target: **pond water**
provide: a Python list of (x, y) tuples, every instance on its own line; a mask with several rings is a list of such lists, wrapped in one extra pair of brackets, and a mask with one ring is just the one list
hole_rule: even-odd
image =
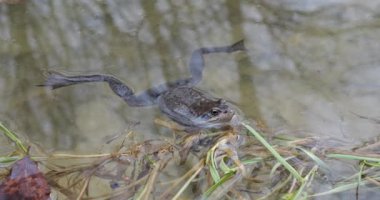
[[(380, 2), (347, 0), (299, 1), (292, 0), (280, 1), (244, 1), (239, 4), (234, 0), (218, 1), (122, 1), (30, 0), (15, 4), (0, 4), (0, 121), (30, 141), (37, 143), (48, 151), (65, 151), (83, 153), (98, 151), (107, 137), (134, 129), (136, 141), (170, 135), (170, 131), (153, 123), (156, 118), (164, 118), (156, 107), (138, 108), (129, 107), (124, 101), (113, 94), (105, 83), (82, 84), (51, 91), (34, 86), (43, 83), (45, 70), (53, 70), (70, 74), (110, 74), (119, 78), (137, 91), (142, 91), (160, 83), (189, 76), (187, 65), (192, 51), (200, 47), (227, 45), (244, 38), (248, 51), (231, 54), (207, 54), (204, 78), (197, 87), (235, 103), (249, 120), (261, 120), (272, 134), (290, 134), (300, 136), (330, 137), (353, 146), (371, 140), (379, 135), (379, 123), (374, 119), (379, 118), (380, 82)], [(8, 147), (0, 147), (0, 151), (7, 152)]]

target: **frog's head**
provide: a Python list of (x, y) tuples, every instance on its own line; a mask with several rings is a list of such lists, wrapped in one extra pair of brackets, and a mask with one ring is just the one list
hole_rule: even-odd
[(201, 127), (206, 128), (219, 128), (230, 125), (231, 126), (235, 126), (233, 125), (237, 123), (238, 117), (238, 113), (236, 109), (232, 105), (228, 103), (223, 99), (217, 99), (214, 104), (196, 119), (196, 123)]

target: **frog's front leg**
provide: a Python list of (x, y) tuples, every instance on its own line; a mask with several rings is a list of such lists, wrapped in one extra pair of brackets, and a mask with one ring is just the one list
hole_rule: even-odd
[(205, 64), (203, 55), (211, 53), (231, 53), (237, 51), (245, 51), (246, 49), (244, 45), (244, 40), (241, 40), (231, 45), (215, 47), (203, 47), (193, 51), (189, 64), (189, 68), (191, 73), (192, 82), (195, 86), (198, 82), (202, 80), (202, 74)]
[(55, 89), (72, 85), (77, 84), (89, 82), (107, 82), (114, 93), (126, 101), (129, 106), (138, 107), (143, 106), (147, 106), (156, 104), (156, 100), (162, 91), (152, 89), (142, 93), (138, 95), (135, 95), (132, 89), (118, 79), (112, 76), (108, 75), (87, 75), (69, 76), (56, 72), (51, 71), (47, 73), (47, 78), (44, 84), (39, 85), (37, 86), (42, 86), (49, 87)]

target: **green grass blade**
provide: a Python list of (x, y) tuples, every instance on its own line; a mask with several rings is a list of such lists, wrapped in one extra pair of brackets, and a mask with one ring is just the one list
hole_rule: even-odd
[(22, 156), (9, 156), (7, 157), (0, 157), (0, 168), (5, 167), (11, 166), (14, 162), (22, 158), (20, 157)]
[(235, 170), (231, 168), (224, 162), (224, 159), (225, 157), (221, 159), (219, 166), (221, 170), (222, 170), (224, 174), (230, 173), (231, 172)]
[(323, 169), (327, 171), (329, 170), (329, 168), (325, 162), (323, 161), (317, 156), (313, 153), (301, 147), (297, 147), (297, 149), (300, 149), (302, 151), (313, 160)]
[(206, 191), (204, 195), (207, 197), (220, 186), (227, 181), (236, 174), (233, 172), (229, 173), (228, 173), (223, 176), (219, 181), (214, 184)]
[(264, 145), (279, 162), (294, 176), (297, 180), (302, 182), (303, 180), (302, 176), (281, 156), (263, 137), (250, 126), (244, 123), (241, 124), (260, 142)]
[(368, 166), (375, 167), (380, 167), (380, 162), (373, 162), (365, 160), (364, 159), (363, 163)]
[[(282, 164), (280, 162), (276, 162), (273, 166), (269, 175), (270, 177), (274, 177), (275, 175), (275, 173), (279, 167), (281, 167)], [(286, 161), (290, 159), (294, 158), (294, 156), (290, 156), (292, 157), (284, 158)]]
[(310, 171), (305, 177), (304, 180), (296, 193), (292, 199), (293, 200), (303, 199), (302, 198), (306, 199), (305, 195), (303, 196), (302, 197), (303, 193), (304, 195), (305, 189), (313, 179), (316, 172), (318, 168), (318, 166), (314, 166)]
[(351, 190), (357, 187), (358, 185), (361, 186), (368, 184), (368, 181), (364, 180), (359, 183), (355, 182), (349, 183), (342, 185), (336, 187), (328, 191), (314, 194), (309, 196), (310, 197), (320, 196), (334, 194), (334, 193), (338, 193), (346, 191)]
[(376, 162), (380, 162), (380, 158), (368, 157), (364, 156), (360, 156), (344, 154), (329, 154), (325, 157), (334, 158), (343, 159), (356, 160), (369, 161)]
[(263, 158), (259, 157), (250, 159), (243, 160), (241, 161), (243, 165), (250, 165), (258, 163), (263, 161)]
[(212, 149), (208, 151), (206, 159), (206, 164), (208, 165), (211, 176), (213, 179), (215, 183), (219, 181), (220, 179), (220, 177), (218, 171), (216, 167), (216, 162), (214, 156), (215, 150), (213, 147)]
[(25, 153), (26, 153), (28, 152), (27, 148), (23, 145), (22, 141), (18, 138), (16, 134), (12, 132), (7, 128), (0, 122), (0, 128), (8, 138), (12, 141)]

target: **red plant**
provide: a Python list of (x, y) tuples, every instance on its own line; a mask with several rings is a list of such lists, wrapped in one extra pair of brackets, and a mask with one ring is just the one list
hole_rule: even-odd
[(38, 168), (37, 163), (31, 160), (28, 155), (24, 157), (24, 158), (14, 163), (11, 170), (11, 173), (0, 186), (0, 200), (11, 200), (15, 199), (20, 200), (43, 200), (50, 199), (50, 188), (45, 178)]

